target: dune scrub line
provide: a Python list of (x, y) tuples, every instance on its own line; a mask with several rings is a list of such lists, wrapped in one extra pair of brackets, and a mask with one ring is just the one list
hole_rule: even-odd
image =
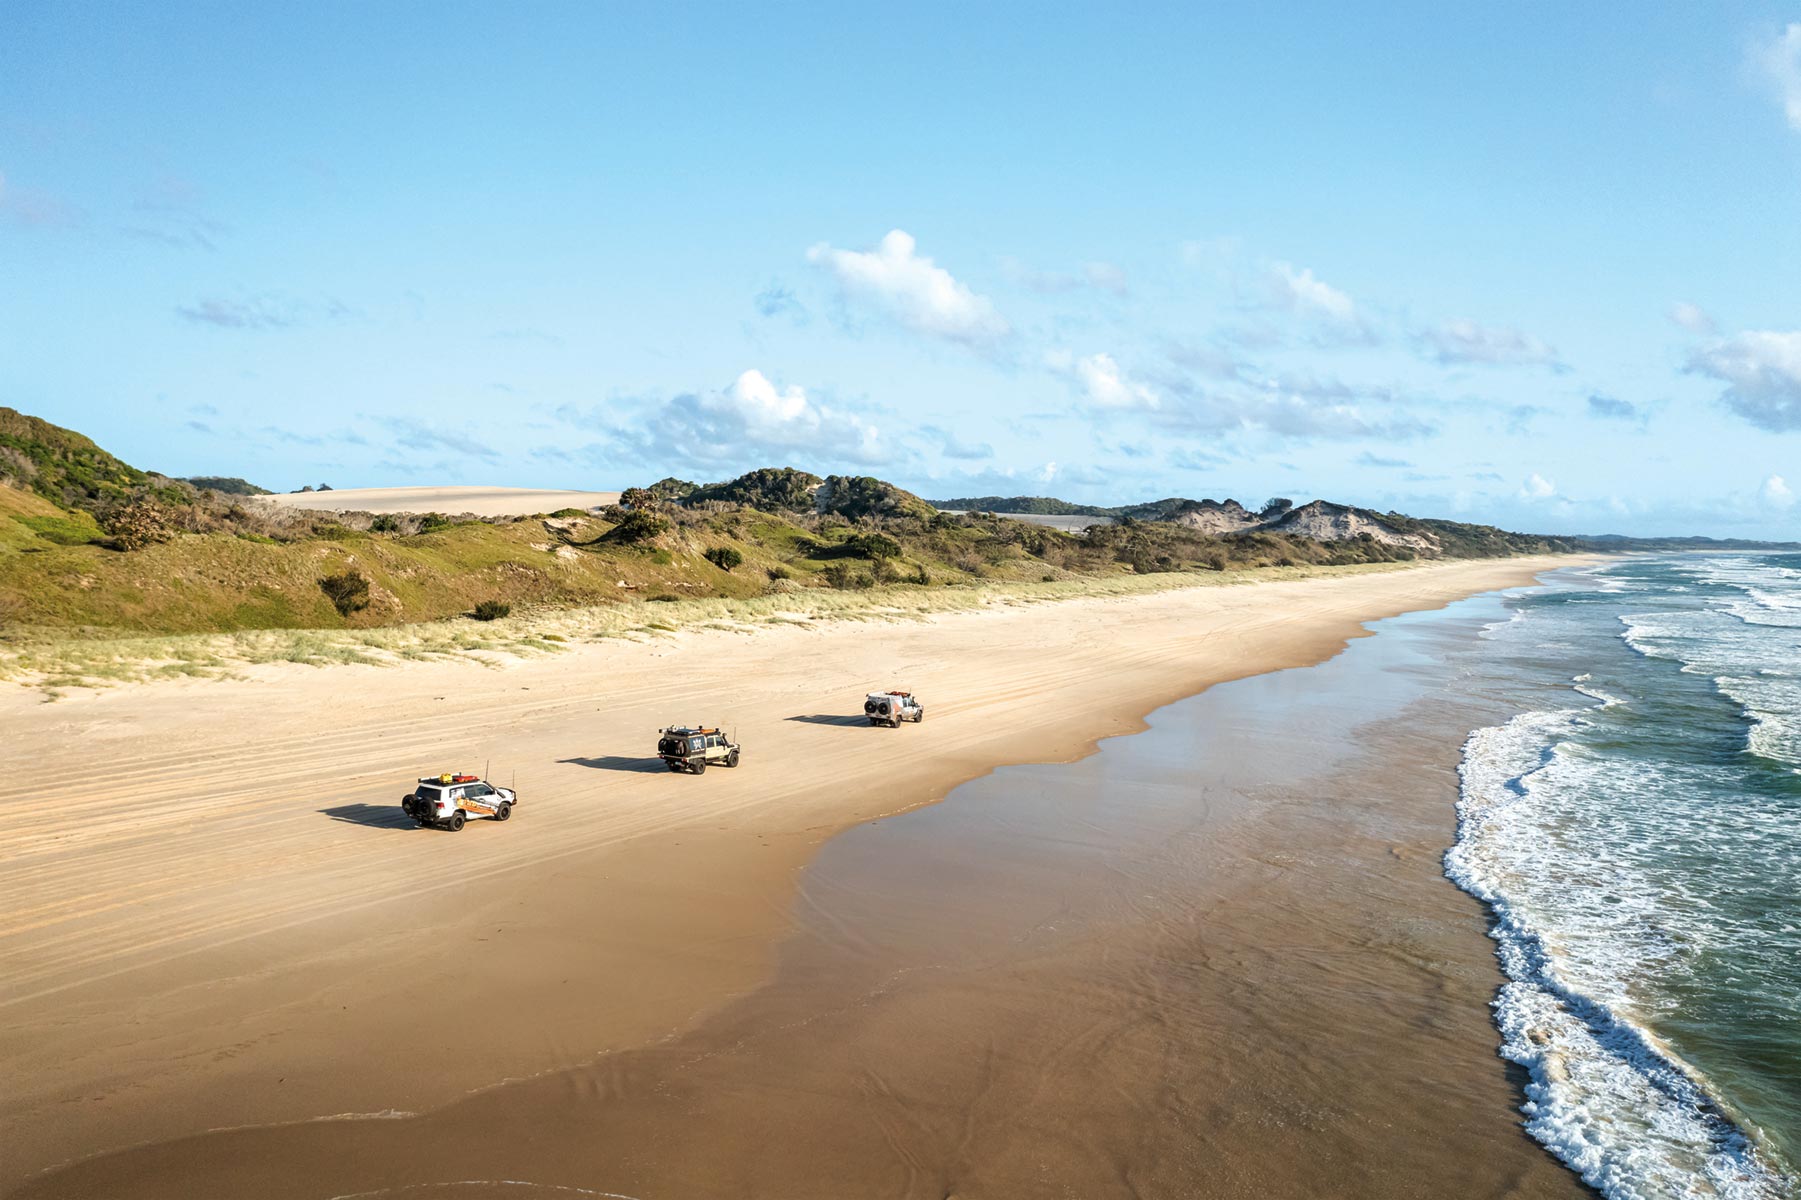
[(20, 629), (0, 637), (0, 681), (41, 690), (52, 701), (65, 690), (178, 678), (228, 678), (252, 666), (271, 664), (395, 666), (406, 662), (461, 657), (492, 667), (514, 658), (560, 653), (576, 644), (614, 638), (644, 641), (697, 629), (749, 632), (772, 625), (838, 621), (914, 622), (942, 613), (1097, 597), (1125, 597), (1187, 588), (1252, 584), (1267, 581), (1415, 569), (1421, 564), (1380, 563), (1345, 566), (1276, 567), (1214, 573), (1170, 573), (936, 587), (894, 585), (859, 591), (807, 589), (746, 599), (696, 598), (536, 610), (486, 623), (463, 618), (366, 629), (271, 629), (218, 634), (131, 634)]

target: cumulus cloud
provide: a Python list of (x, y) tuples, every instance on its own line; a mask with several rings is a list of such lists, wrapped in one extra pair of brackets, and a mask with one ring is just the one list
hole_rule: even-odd
[(1697, 305), (1687, 302), (1677, 302), (1672, 307), (1670, 313), (1671, 320), (1681, 327), (1693, 333), (1710, 336), (1717, 332), (1717, 324), (1711, 315)]
[(845, 462), (871, 466), (892, 462), (895, 456), (876, 428), (857, 416), (814, 401), (800, 386), (780, 386), (755, 369), (746, 370), (723, 390), (676, 397), (647, 416), (641, 423), (640, 448), (660, 461), (678, 461), (705, 466), (758, 466), (790, 456), (831, 464)]
[(1628, 401), (1602, 393), (1593, 393), (1587, 399), (1587, 409), (1590, 416), (1599, 419), (1624, 420), (1638, 420), (1642, 415), (1639, 407)]
[(1557, 490), (1554, 483), (1535, 471), (1524, 480), (1518, 493), (1520, 498), (1528, 500), (1544, 500), (1555, 496)]
[[(1348, 294), (1318, 278), (1310, 268), (1298, 268), (1289, 263), (1279, 261), (1266, 265), (1261, 276), (1270, 307), (1301, 317), (1311, 328), (1309, 337), (1315, 344), (1326, 346), (1373, 344), (1380, 340), (1375, 325)], [(1272, 331), (1261, 331), (1262, 336), (1275, 336)]]
[(1347, 294), (1317, 278), (1310, 268), (1298, 269), (1285, 261), (1272, 264), (1269, 279), (1277, 299), (1284, 306), (1296, 311), (1343, 323), (1355, 323), (1359, 318), (1357, 307)]
[(1783, 32), (1768, 43), (1756, 48), (1753, 59), (1775, 91), (1791, 128), (1801, 132), (1801, 21), (1787, 24)]
[(1162, 406), (1162, 399), (1156, 390), (1129, 377), (1110, 354), (1098, 353), (1077, 360), (1069, 367), (1086, 400), (1096, 408), (1111, 410), (1153, 410)]
[(1765, 506), (1776, 509), (1785, 510), (1792, 507), (1796, 501), (1794, 492), (1780, 475), (1771, 474), (1760, 487), (1759, 499)]
[(1720, 398), (1727, 408), (1754, 426), (1772, 432), (1801, 431), (1801, 332), (1749, 331), (1710, 343), (1691, 355), (1686, 370), (1728, 384)]
[(1418, 343), (1427, 356), (1443, 365), (1483, 364), (1559, 366), (1556, 351), (1544, 342), (1517, 329), (1482, 326), (1468, 319), (1455, 319), (1419, 333)]
[(988, 298), (978, 295), (928, 257), (917, 254), (917, 243), (911, 235), (899, 229), (887, 233), (873, 251), (849, 251), (818, 243), (807, 252), (808, 261), (830, 272), (847, 298), (873, 304), (897, 322), (916, 331), (972, 346), (989, 346), (1005, 338), (1012, 329)]

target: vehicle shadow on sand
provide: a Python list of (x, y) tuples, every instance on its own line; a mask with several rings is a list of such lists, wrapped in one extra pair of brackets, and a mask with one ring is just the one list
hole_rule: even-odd
[(639, 773), (663, 773), (668, 769), (662, 759), (655, 757), (646, 758), (607, 755), (595, 757), (582, 757), (558, 760), (560, 763), (585, 767), (593, 769)]
[(413, 819), (407, 816), (398, 805), (373, 805), (365, 803), (355, 803), (317, 810), (322, 814), (334, 820), (368, 827), (411, 830), (419, 827)]
[(791, 716), (784, 719), (791, 722), (798, 722), (821, 725), (848, 727), (867, 725), (869, 718), (864, 715), (809, 714)]

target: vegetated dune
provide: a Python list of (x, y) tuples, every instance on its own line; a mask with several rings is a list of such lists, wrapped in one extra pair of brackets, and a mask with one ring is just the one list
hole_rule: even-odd
[(572, 508), (595, 508), (618, 503), (620, 492), (469, 486), (423, 486), (405, 487), (337, 489), (302, 493), (272, 494), (257, 499), (289, 507), (320, 511), (355, 511), (377, 513), (422, 513), (471, 514), (479, 516), (520, 516)]
[(1437, 554), (1441, 549), (1441, 542), (1427, 534), (1402, 532), (1371, 512), (1322, 501), (1315, 501), (1289, 512), (1279, 519), (1265, 526), (1271, 529), (1324, 542), (1342, 542), (1365, 536), (1384, 545), (1403, 546), (1428, 555)]

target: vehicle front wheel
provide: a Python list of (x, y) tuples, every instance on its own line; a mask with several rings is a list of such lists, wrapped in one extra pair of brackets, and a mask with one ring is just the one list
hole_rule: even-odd
[(922, 723), (924, 719), (924, 711), (923, 708), (919, 710), (914, 719), (916, 723)]
[(461, 831), (467, 821), (463, 811), (458, 810), (451, 817), (449, 823), (449, 829), (453, 832)]
[(725, 765), (734, 768), (739, 765), (739, 752), (735, 750), (729, 754), (725, 760)]
[(495, 815), (496, 819), (500, 821), (507, 821), (510, 817), (512, 805), (509, 803), (503, 803), (498, 808)]

